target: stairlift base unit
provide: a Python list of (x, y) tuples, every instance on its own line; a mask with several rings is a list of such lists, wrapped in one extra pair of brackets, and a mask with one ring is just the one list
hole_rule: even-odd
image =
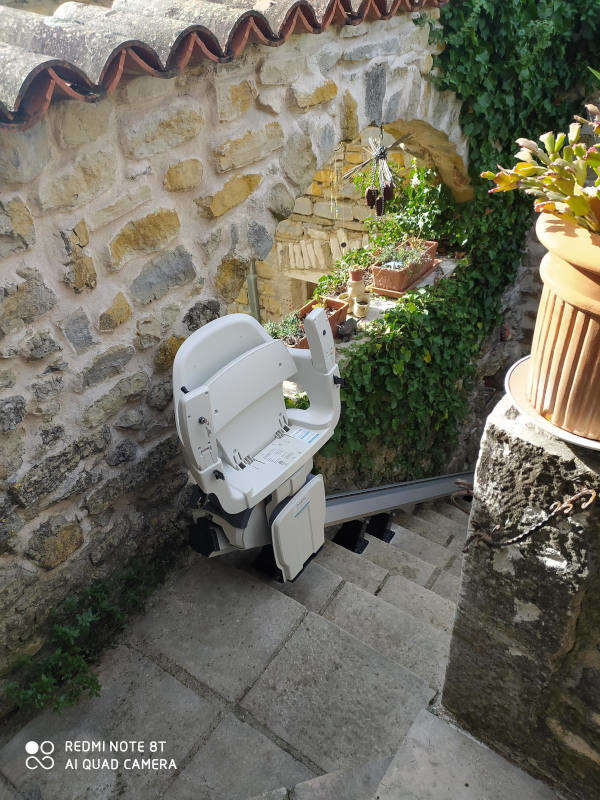
[[(191, 335), (177, 353), (173, 371), (176, 423), (188, 467), (203, 492), (203, 519), (198, 520), (194, 531), (200, 542), (198, 549), (205, 555), (217, 555), (237, 549), (250, 549), (272, 544), (275, 561), (285, 580), (293, 580), (324, 541), (325, 495), (322, 477), (311, 475), (313, 455), (330, 439), (339, 418), (340, 404), (337, 366), (332, 333), (324, 310), (316, 309), (303, 321), (310, 350), (293, 350), (271, 338), (254, 318), (238, 313), (213, 321)], [(283, 380), (295, 380), (309, 393), (309, 409), (285, 409), (282, 387)]]

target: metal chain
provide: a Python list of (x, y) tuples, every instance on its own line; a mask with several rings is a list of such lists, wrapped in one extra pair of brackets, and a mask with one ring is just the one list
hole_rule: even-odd
[(585, 510), (596, 501), (597, 493), (594, 489), (585, 489), (578, 492), (563, 502), (558, 501), (554, 502), (544, 517), (520, 534), (507, 540), (498, 540), (493, 537), (502, 526), (496, 526), (491, 534), (480, 532), (475, 533), (468, 537), (463, 550), (465, 554), (473, 543), (482, 542), (492, 549), (499, 549), (523, 542), (544, 527), (552, 519), (562, 513), (566, 516), (573, 511), (574, 504), (581, 500), (580, 509)]

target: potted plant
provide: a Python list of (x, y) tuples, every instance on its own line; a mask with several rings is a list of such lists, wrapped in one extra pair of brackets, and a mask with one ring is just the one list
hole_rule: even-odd
[(400, 294), (413, 284), (425, 273), (433, 267), (437, 249), (437, 242), (424, 241), (419, 239), (409, 239), (397, 244), (390, 244), (374, 252), (378, 258), (372, 268), (374, 290), (381, 289)]
[[(321, 298), (314, 298), (307, 302), (298, 312), (300, 320), (304, 319), (312, 310), (318, 307), (324, 308), (328, 318), (334, 338), (335, 338), (337, 330), (337, 326), (345, 321), (348, 313), (349, 303), (343, 300), (337, 298), (327, 297)], [(298, 345), (308, 348), (308, 343)]]
[(266, 322), (263, 327), (271, 337), (276, 339), (280, 339), (287, 345), (293, 347), (297, 347), (302, 340), (306, 339), (298, 312), (293, 312), (278, 322)]
[(302, 321), (315, 307), (323, 307), (326, 312), (334, 337), (336, 336), (338, 325), (346, 320), (348, 309), (348, 303), (334, 298), (325, 297), (321, 299), (313, 298), (299, 310), (288, 315), (279, 322), (266, 322), (264, 326), (267, 333), (274, 338), (280, 339), (288, 346), (303, 349), (308, 349), (308, 342), (303, 330)]
[[(589, 146), (581, 140), (582, 117), (576, 117), (567, 134), (550, 132), (538, 137), (544, 148), (529, 139), (516, 140), (521, 149), (516, 155), (517, 162), (513, 169), (500, 168), (498, 173), (486, 172), (481, 175), (497, 184), (491, 193), (521, 189), (535, 197), (535, 210), (541, 213), (536, 226), (538, 238), (548, 251), (541, 261), (540, 272), (544, 286), (535, 328), (527, 390), (528, 400), (538, 413), (557, 427), (586, 438), (600, 440), (600, 110), (594, 106), (586, 106), (592, 118), (595, 144)], [(593, 173), (596, 178), (594, 185), (588, 180)]]

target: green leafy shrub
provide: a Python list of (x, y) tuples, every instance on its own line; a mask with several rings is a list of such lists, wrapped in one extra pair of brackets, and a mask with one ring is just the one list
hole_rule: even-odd
[(175, 561), (172, 547), (166, 547), (151, 556), (136, 559), (124, 571), (114, 574), (105, 580), (96, 581), (73, 597), (68, 598), (51, 615), (51, 633), (42, 655), (23, 658), (14, 666), (16, 679), (9, 683), (6, 692), (7, 698), (19, 708), (41, 709), (48, 708), (58, 711), (77, 702), (82, 695), (97, 696), (100, 692), (100, 684), (90, 666), (106, 647), (112, 643), (130, 616), (143, 610), (147, 597), (165, 578)]
[[(468, 139), (474, 201), (458, 205), (436, 177), (425, 169), (412, 175), (409, 187), (395, 198), (391, 216), (370, 223), (371, 244), (364, 252), (351, 255), (356, 264), (370, 263), (371, 249), (416, 234), (442, 243), (443, 249), (465, 251), (471, 266), (460, 265), (452, 279), (405, 295), (360, 342), (352, 345), (342, 368), (348, 384), (342, 391), (342, 416), (332, 439), (323, 450), (319, 465), (327, 471), (326, 456), (352, 460), (358, 479), (370, 484), (390, 478), (409, 479), (434, 474), (443, 466), (467, 410), (466, 391), (483, 340), (499, 320), (500, 296), (515, 276), (533, 217), (530, 199), (510, 193), (491, 200), (480, 174), (511, 154), (514, 140), (524, 131), (562, 128), (579, 108), (591, 77), (586, 64), (593, 63), (600, 34), (600, 0), (461, 0), (441, 8), (441, 27), (432, 33), (443, 47), (436, 60), (438, 88), (454, 91), (463, 102), (461, 126)], [(379, 448), (389, 455), (387, 463), (375, 466), (373, 453)]]

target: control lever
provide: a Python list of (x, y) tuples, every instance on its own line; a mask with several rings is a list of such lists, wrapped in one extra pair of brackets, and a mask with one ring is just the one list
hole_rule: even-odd
[(309, 346), (312, 364), (316, 372), (327, 374), (335, 367), (335, 348), (332, 331), (325, 310), (319, 307), (310, 312), (302, 322)]

